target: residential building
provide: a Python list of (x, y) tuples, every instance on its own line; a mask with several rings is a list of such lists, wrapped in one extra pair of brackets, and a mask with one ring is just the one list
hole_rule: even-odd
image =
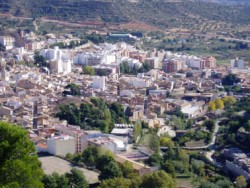
[(164, 60), (163, 65), (163, 70), (168, 73), (176, 72), (182, 69), (183, 69), (184, 62), (178, 59), (166, 59), (168, 60)]
[(72, 69), (72, 62), (68, 53), (64, 52), (57, 47), (57, 46), (53, 48), (55, 49), (44, 49), (40, 51), (40, 55), (41, 55), (46, 58), (46, 59), (50, 64), (50, 68), (52, 73), (61, 73), (66, 74), (71, 73)]
[(74, 138), (75, 138), (76, 142), (75, 147), (76, 153), (82, 153), (84, 149), (83, 147), (82, 138), (84, 134), (84, 131), (78, 126), (66, 125), (68, 126), (64, 125), (55, 125), (54, 127), (56, 131), (58, 131), (59, 134), (68, 135)]
[(14, 37), (8, 36), (0, 36), (0, 44), (1, 44), (7, 49), (5, 50), (9, 50), (13, 48), (14, 47), (15, 39)]
[(212, 56), (208, 56), (210, 57), (206, 57), (204, 58), (205, 62), (205, 68), (216, 68), (216, 58)]
[(67, 135), (61, 135), (61, 136), (49, 138), (47, 141), (48, 153), (49, 153), (53, 155), (61, 156), (65, 157), (67, 153), (74, 154), (76, 153), (76, 147), (75, 149), (76, 142), (75, 138), (71, 137)]
[(106, 88), (106, 77), (104, 76), (94, 76), (93, 79), (93, 85), (92, 85), (94, 89), (96, 89), (105, 90)]
[(159, 69), (160, 67), (159, 59), (156, 57), (152, 57), (154, 58), (146, 58), (144, 63), (148, 63), (152, 69)]

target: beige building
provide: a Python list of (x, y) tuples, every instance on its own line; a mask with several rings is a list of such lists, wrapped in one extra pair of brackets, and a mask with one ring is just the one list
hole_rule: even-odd
[(1, 43), (4, 47), (5, 45), (6, 50), (9, 50), (13, 48), (14, 47), (14, 43), (15, 41), (14, 37), (8, 36), (0, 36), (0, 45)]
[(145, 165), (134, 161), (124, 157), (120, 155), (115, 155), (114, 158), (116, 161), (117, 162), (120, 164), (122, 164), (126, 162), (127, 161), (131, 163), (135, 172), (139, 175), (141, 176), (147, 174), (151, 172), (151, 168)]
[(184, 62), (180, 60), (174, 59), (167, 59), (169, 60), (165, 60), (163, 64), (163, 70), (168, 73), (176, 72), (182, 69), (183, 69)]

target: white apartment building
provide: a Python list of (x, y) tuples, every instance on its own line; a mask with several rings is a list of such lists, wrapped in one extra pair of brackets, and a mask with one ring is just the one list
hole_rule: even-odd
[(106, 88), (106, 77), (104, 76), (94, 76), (93, 79), (93, 83), (92, 87), (95, 89), (105, 90)]
[(95, 65), (106, 64), (108, 65), (113, 64), (117, 62), (117, 58), (115, 54), (109, 53), (108, 51), (102, 52), (104, 51), (99, 51), (94, 53), (90, 52), (86, 52), (81, 54), (76, 55), (73, 59), (73, 63), (75, 64), (87, 66), (85, 65)]
[(14, 47), (14, 43), (15, 41), (14, 37), (8, 36), (0, 36), (0, 45), (1, 43), (4, 47), (5, 45), (6, 50), (9, 50), (13, 48)]
[(40, 51), (40, 55), (41, 55), (46, 58), (47, 61), (49, 61), (50, 65), (51, 72), (57, 73), (61, 73), (66, 74), (71, 73), (72, 69), (72, 62), (68, 53), (64, 52), (63, 51), (58, 48), (60, 47), (56, 47), (53, 49), (44, 49)]
[(231, 67), (231, 68), (235, 68), (244, 69), (245, 68), (245, 64), (244, 60), (236, 58), (237, 59), (231, 59), (230, 63)]
[(69, 153), (71, 154), (75, 154), (76, 152), (76, 147), (75, 149), (76, 142), (75, 138), (69, 136), (62, 135), (58, 137), (54, 137), (47, 140), (48, 152), (49, 153), (53, 155), (64, 156)]

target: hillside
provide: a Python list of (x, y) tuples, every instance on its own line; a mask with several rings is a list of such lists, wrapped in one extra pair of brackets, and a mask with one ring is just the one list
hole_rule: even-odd
[(250, 1), (248, 0), (203, 0), (201, 1), (207, 2), (211, 2), (216, 3), (223, 4), (226, 5), (224, 4), (231, 5), (239, 5), (250, 4)]
[(226, 6), (218, 4), (206, 2), (183, 0), (176, 1), (158, 0), (140, 0), (136, 1), (120, 0), (34, 0), (0, 0), (0, 13), (10, 13), (15, 16), (26, 16), (34, 18), (44, 17), (54, 19), (72, 21), (97, 20), (114, 23), (122, 23), (134, 21), (142, 22), (162, 28), (169, 28), (180, 27), (189, 28), (195, 24), (210, 21), (234, 24), (250, 24), (250, 15), (249, 6)]

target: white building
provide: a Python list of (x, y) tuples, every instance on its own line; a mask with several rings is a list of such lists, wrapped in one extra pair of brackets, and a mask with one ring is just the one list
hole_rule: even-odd
[(142, 67), (142, 63), (138, 60), (137, 59), (133, 59), (126, 57), (122, 57), (121, 60), (122, 63), (127, 62), (128, 64), (128, 65), (131, 69), (135, 67), (135, 68), (139, 69), (138, 68)]
[(93, 79), (93, 85), (92, 85), (94, 89), (96, 89), (105, 90), (106, 88), (106, 77), (104, 76), (94, 76)]
[(70, 136), (76, 139), (75, 150), (76, 148), (76, 153), (82, 153), (83, 151), (83, 145), (82, 138), (84, 134), (83, 130), (78, 126), (74, 126), (70, 125), (66, 126), (67, 125), (55, 125), (54, 127), (56, 131), (57, 131), (61, 134), (69, 135)]
[(191, 58), (188, 58), (186, 63), (188, 67), (198, 69), (203, 69), (205, 65), (205, 61), (201, 58), (195, 57)]
[(47, 140), (48, 152), (49, 153), (53, 155), (64, 156), (66, 156), (67, 153), (74, 154), (76, 153), (76, 147), (75, 149), (76, 142), (75, 138), (69, 136), (61, 135), (63, 136), (55, 137), (51, 138)]
[(52, 72), (57, 73), (61, 73), (66, 74), (71, 73), (72, 69), (72, 62), (68, 53), (66, 53), (59, 49), (59, 47), (55, 47), (54, 49), (44, 49), (40, 51), (40, 55), (41, 55), (46, 58), (47, 62), (48, 60), (50, 64), (50, 68)]
[(15, 41), (14, 37), (8, 36), (0, 36), (0, 45), (1, 43), (4, 47), (5, 45), (6, 50), (9, 50), (13, 48), (14, 47), (14, 43)]
[(231, 64), (231, 68), (235, 68), (244, 69), (245, 67), (244, 63), (245, 64), (244, 60), (236, 58), (237, 59), (231, 59), (230, 64)]
[(126, 79), (129, 84), (130, 85), (134, 87), (142, 88), (149, 87), (150, 83), (151, 85), (151, 80), (147, 78), (142, 78), (130, 77), (132, 78), (128, 78)]
[(115, 142), (111, 139), (107, 137), (100, 137), (96, 138), (88, 139), (88, 146), (95, 146), (100, 148), (105, 151), (110, 151), (116, 154), (117, 152), (117, 146)]

